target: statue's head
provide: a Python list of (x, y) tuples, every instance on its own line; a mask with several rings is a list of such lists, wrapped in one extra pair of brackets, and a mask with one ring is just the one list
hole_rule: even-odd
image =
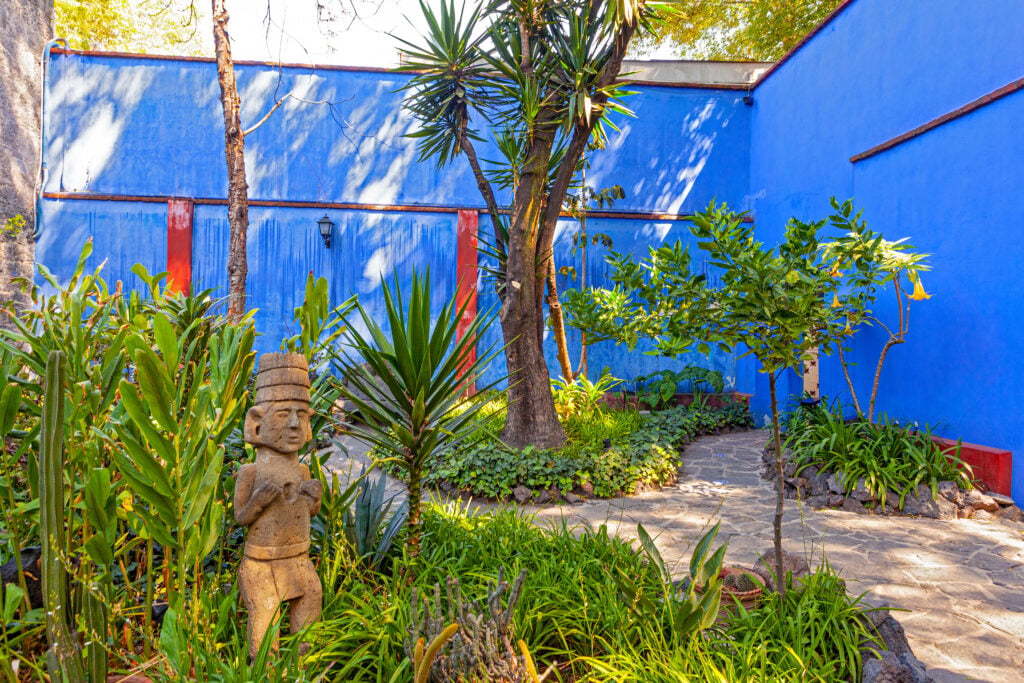
[(262, 446), (284, 454), (294, 453), (312, 439), (308, 364), (304, 354), (270, 353), (260, 356), (256, 390), (256, 402), (246, 415), (244, 435), (246, 442), (256, 446)]

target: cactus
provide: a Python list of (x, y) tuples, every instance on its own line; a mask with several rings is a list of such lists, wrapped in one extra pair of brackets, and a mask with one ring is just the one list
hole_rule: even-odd
[(451, 624), (434, 638), (424, 653), (424, 640), (421, 636), (416, 642), (412, 656), (414, 667), (414, 683), (429, 683), (432, 664), (440, 650), (455, 633), (458, 629), (458, 624)]
[(39, 481), (42, 586), (49, 647), (45, 656), (52, 681), (66, 680), (73, 683), (86, 681), (81, 659), (72, 635), (67, 571), (64, 563), (67, 552), (64, 513), (64, 405), (63, 388), (65, 381), (64, 354), (53, 350), (47, 358), (45, 387), (39, 453), (40, 460)]
[[(414, 588), (411, 598), (413, 619), (411, 637), (405, 646), (409, 655), (417, 665), (417, 671), (422, 672), (421, 664), (427, 667), (427, 680), (443, 683), (454, 683), (464, 681), (487, 681), (497, 683), (541, 683), (554, 667), (540, 676), (524, 642), (518, 640), (519, 652), (515, 650), (512, 617), (525, 577), (525, 570), (510, 584), (504, 580), (504, 568), (500, 567), (497, 581), (489, 584), (484, 608), (478, 600), (468, 601), (463, 599), (458, 579), (449, 577), (447, 581), (447, 609), (442, 608), (441, 587), (435, 584), (432, 598), (423, 595), (421, 608), (418, 593)], [(432, 639), (429, 658), (422, 655), (424, 640)], [(450, 645), (442, 651), (442, 647), (450, 638)], [(507, 604), (502, 604), (507, 593)], [(457, 632), (451, 627), (458, 625)]]

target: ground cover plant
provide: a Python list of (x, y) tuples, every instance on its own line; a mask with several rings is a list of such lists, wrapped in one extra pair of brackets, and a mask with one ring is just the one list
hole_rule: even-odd
[[(566, 399), (576, 408), (565, 411), (562, 423), (569, 439), (560, 449), (512, 448), (501, 442), (496, 436), (505, 418), (505, 396), (497, 395), (482, 409), (487, 417), (485, 426), (455, 448), (428, 461), (424, 482), (430, 486), (454, 488), (472, 495), (503, 499), (511, 498), (519, 486), (529, 489), (535, 501), (546, 502), (566, 493), (604, 497), (627, 495), (673, 482), (682, 458), (680, 450), (697, 436), (752, 427), (752, 417), (744, 404), (736, 402), (715, 409), (702, 405), (678, 406), (646, 415), (632, 409), (617, 409), (596, 401), (582, 401), (575, 397)], [(558, 406), (560, 394), (573, 390), (559, 389), (554, 392)]]
[[(526, 574), (512, 616), (515, 637), (522, 640), (540, 672), (554, 667), (547, 681), (823, 681), (860, 680), (859, 649), (864, 642), (877, 645), (862, 617), (864, 605), (846, 594), (844, 584), (827, 566), (790, 584), (781, 618), (774, 595), (752, 611), (724, 604), (714, 578), (725, 557), (724, 547), (714, 548), (714, 529), (694, 547), (694, 561), (681, 573), (708, 588), (701, 594), (673, 586), (668, 570), (652, 545), (636, 548), (609, 533), (607, 528), (538, 527), (530, 518), (508, 508), (481, 515), (459, 505), (427, 503), (423, 510), (423, 539), (417, 563), (420, 568), (412, 584), (397, 573), (365, 572), (339, 552), (340, 562), (321, 569), (327, 596), (323, 619), (307, 636), (315, 645), (294, 674), (298, 680), (315, 680), (326, 672), (328, 681), (412, 681), (412, 665), (406, 651), (411, 634), (417, 633), (413, 618), (425, 595), (433, 602), (437, 585), (442, 614), (448, 610), (448, 578), (458, 578), (460, 593), (470, 599), (485, 597), (501, 571), (508, 578)], [(405, 562), (399, 553), (395, 565)]]
[[(860, 485), (884, 505), (888, 502), (898, 509), (903, 509), (906, 497), (913, 494), (919, 485), (927, 486), (936, 498), (939, 482), (954, 481), (961, 488), (971, 489), (972, 485), (970, 468), (959, 459), (959, 449), (947, 454), (933, 439), (928, 427), (922, 430), (883, 417), (876, 422), (861, 419), (849, 420), (844, 417), (843, 405), (837, 403), (831, 407), (825, 401), (814, 406), (801, 406), (791, 412), (786, 421), (786, 447), (792, 450), (798, 475), (811, 466), (837, 474), (848, 495)], [(891, 500), (893, 493), (897, 499)]]

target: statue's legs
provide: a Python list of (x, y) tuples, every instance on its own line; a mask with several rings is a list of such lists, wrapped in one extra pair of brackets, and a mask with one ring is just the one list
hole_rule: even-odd
[[(281, 602), (276, 585), (271, 561), (254, 560), (246, 557), (242, 560), (239, 572), (239, 583), (242, 599), (248, 611), (247, 633), (248, 637), (250, 658), (255, 658), (268, 631), (278, 618)], [(277, 632), (270, 635), (273, 639), (270, 651), (277, 651)]]
[(320, 616), (322, 607), (322, 586), (320, 580), (312, 563), (308, 557), (304, 556), (296, 559), (291, 577), (297, 585), (301, 587), (302, 595), (290, 603), (290, 631), (294, 634), (306, 626), (316, 621)]

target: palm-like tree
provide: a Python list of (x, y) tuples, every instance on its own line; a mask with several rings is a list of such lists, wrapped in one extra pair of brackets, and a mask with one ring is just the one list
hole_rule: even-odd
[(466, 305), (459, 306), (453, 295), (434, 319), (431, 315), (430, 276), (414, 274), (408, 300), (404, 298), (396, 276), (393, 284), (384, 283), (383, 290), (387, 328), (383, 326), (356, 301), (355, 307), (367, 332), (361, 333), (358, 325), (348, 324), (348, 344), (354, 353), (335, 357), (334, 364), (346, 381), (342, 392), (357, 408), (365, 424), (353, 428), (354, 434), (377, 448), (406, 472), (409, 498), (408, 542), (410, 557), (418, 554), (420, 537), (422, 482), (426, 464), (432, 456), (455, 445), (475, 429), (477, 414), (484, 401), (482, 394), (468, 395), (487, 366), (500, 351), (492, 346), (477, 357), (475, 343), (494, 316), (476, 317), (460, 337), (458, 329)]
[[(546, 299), (558, 347), (565, 349), (552, 252), (556, 226), (570, 188), (577, 182), (585, 149), (604, 143), (611, 113), (627, 114), (619, 72), (631, 38), (651, 26), (654, 5), (666, 4), (645, 0), (484, 0), (461, 13), (451, 0), (444, 0), (436, 13), (421, 1), (427, 28), (420, 44), (406, 43), (404, 69), (415, 72), (407, 85), (406, 108), (421, 124), (413, 134), (421, 157), (445, 166), (461, 154), (466, 156), (494, 227), (490, 250), (495, 262), (507, 367), (513, 383), (502, 441), (511, 446), (561, 447), (566, 437), (555, 412), (543, 346)], [(477, 157), (476, 146), (489, 132), (502, 157), (493, 162)], [(560, 353), (564, 376), (571, 376), (567, 353)]]

